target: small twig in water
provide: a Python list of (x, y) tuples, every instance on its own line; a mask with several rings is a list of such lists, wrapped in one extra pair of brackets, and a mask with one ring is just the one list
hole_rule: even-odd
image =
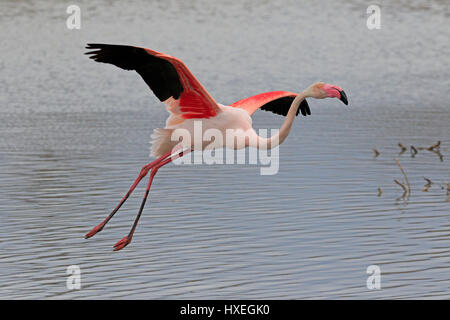
[(407, 149), (408, 148), (401, 143), (398, 143), (398, 145), (401, 149), (400, 154), (403, 154)]
[(374, 156), (375, 158), (379, 156), (380, 154), (380, 153), (375, 147), (373, 150), (375, 154)]
[(426, 179), (427, 183), (426, 186), (430, 187), (433, 183), (434, 182), (430, 181), (432, 180), (425, 177), (423, 177), (425, 181)]
[(411, 157), (415, 157), (415, 156), (418, 152), (416, 148), (415, 148), (412, 144), (410, 148), (411, 156)]
[(396, 157), (395, 160), (403, 175), (408, 186), (408, 195), (409, 197), (411, 193), (411, 189), (409, 181), (405, 172), (398, 160)]
[(425, 177), (424, 178), (427, 182), (427, 183), (422, 190), (424, 192), (428, 192), (433, 183), (431, 180)]
[(442, 163), (443, 161), (443, 156), (440, 151), (440, 149), (434, 149), (430, 150), (431, 152), (436, 154), (439, 158)]
[(414, 157), (418, 152), (418, 150), (426, 150), (435, 153), (439, 158), (442, 163), (443, 161), (443, 157), (440, 151), (440, 147), (441, 141), (439, 141), (434, 144), (428, 147), (419, 147), (415, 148), (414, 146), (411, 146), (411, 156)]
[(397, 180), (398, 179), (394, 179), (394, 182), (400, 186), (401, 186), (404, 191), (404, 192), (401, 198), (405, 199), (406, 195), (407, 195), (408, 191), (405, 185)]
[(427, 148), (426, 150), (431, 151), (435, 150), (433, 149), (438, 149), (440, 146), (441, 141), (438, 141), (438, 142)]
[(380, 186), (378, 189), (378, 197), (380, 197), (381, 196), (383, 191), (382, 190)]

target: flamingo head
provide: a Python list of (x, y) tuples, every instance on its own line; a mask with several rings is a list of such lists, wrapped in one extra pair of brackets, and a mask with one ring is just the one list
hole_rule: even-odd
[(344, 91), (338, 86), (329, 84), (322, 82), (316, 82), (307, 89), (308, 95), (309, 96), (317, 99), (332, 98), (337, 98), (342, 101), (345, 105), (348, 105), (348, 102), (347, 97)]

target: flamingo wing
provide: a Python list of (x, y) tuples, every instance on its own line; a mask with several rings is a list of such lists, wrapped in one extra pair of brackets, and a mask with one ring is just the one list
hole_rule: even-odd
[[(263, 93), (243, 99), (231, 104), (232, 107), (236, 107), (241, 108), (247, 111), (251, 116), (256, 110), (261, 109), (266, 111), (270, 111), (276, 114), (286, 116), (293, 101), (298, 94), (290, 92), (284, 91), (275, 91), (273, 92), (269, 92)], [(309, 106), (306, 99), (301, 102), (300, 107), (296, 114), (297, 116), (301, 110), (302, 115), (306, 116), (311, 114)]]
[(132, 46), (104, 44), (88, 44), (86, 48), (93, 51), (85, 52), (94, 60), (98, 62), (109, 63), (126, 70), (135, 70), (144, 80), (160, 101), (164, 102), (168, 108), (170, 112), (185, 119), (194, 118), (209, 118), (215, 116), (221, 111), (218, 105), (198, 80), (194, 76), (181, 60), (159, 52), (144, 48)]

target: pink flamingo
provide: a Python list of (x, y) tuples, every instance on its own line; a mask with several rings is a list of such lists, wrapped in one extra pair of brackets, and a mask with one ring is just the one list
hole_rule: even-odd
[[(258, 148), (274, 148), (283, 142), (289, 133), (295, 117), (301, 112), (305, 116), (311, 114), (309, 106), (305, 98), (309, 97), (318, 99), (329, 98), (337, 98), (347, 105), (348, 103), (346, 95), (340, 87), (320, 82), (314, 83), (305, 90), (298, 94), (284, 91), (266, 92), (236, 102), (228, 106), (218, 104), (193, 75), (181, 60), (171, 56), (148, 49), (131, 46), (103, 44), (88, 44), (86, 48), (93, 51), (86, 52), (97, 62), (109, 63), (126, 70), (135, 70), (144, 80), (160, 101), (164, 103), (170, 114), (166, 122), (165, 128), (155, 129), (152, 138), (151, 154), (158, 159), (143, 166), (137, 178), (123, 198), (110, 214), (98, 225), (86, 234), (85, 238), (89, 238), (101, 231), (131, 194), (141, 180), (151, 171), (145, 193), (138, 214), (128, 235), (114, 245), (114, 250), (120, 250), (130, 243), (143, 210), (153, 179), (160, 168), (187, 153), (200, 148), (195, 144), (187, 146), (180, 142), (171, 140), (171, 135), (175, 129), (187, 129), (193, 137), (194, 121), (201, 121), (203, 129), (215, 128), (221, 131), (225, 137), (227, 129), (240, 129), (248, 134), (243, 146), (231, 146), (223, 142), (221, 146), (230, 147), (235, 149), (250, 146)], [(252, 127), (251, 115), (258, 109), (260, 109), (287, 116), (278, 133), (269, 138), (259, 137)], [(207, 148), (208, 144), (203, 142), (199, 145), (202, 150)]]

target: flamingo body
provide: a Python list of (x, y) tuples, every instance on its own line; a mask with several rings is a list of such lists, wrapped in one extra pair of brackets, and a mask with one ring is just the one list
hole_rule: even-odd
[(214, 147), (226, 147), (232, 149), (243, 148), (231, 142), (227, 143), (226, 139), (227, 130), (239, 130), (251, 135), (257, 135), (252, 126), (252, 120), (248, 112), (243, 109), (218, 104), (220, 111), (216, 116), (208, 118), (199, 118), (179, 119), (175, 120), (172, 113), (166, 122), (166, 127), (155, 129), (151, 137), (151, 150), (150, 155), (156, 157), (160, 157), (171, 150), (176, 148), (178, 144), (184, 149), (188, 148), (194, 151), (204, 150), (211, 142), (207, 140), (197, 144), (193, 139), (189, 140), (184, 140), (179, 142), (171, 135), (177, 130), (186, 130), (191, 138), (196, 136), (195, 127), (201, 126), (202, 133), (211, 130), (217, 130), (224, 139), (220, 141), (214, 141)]

